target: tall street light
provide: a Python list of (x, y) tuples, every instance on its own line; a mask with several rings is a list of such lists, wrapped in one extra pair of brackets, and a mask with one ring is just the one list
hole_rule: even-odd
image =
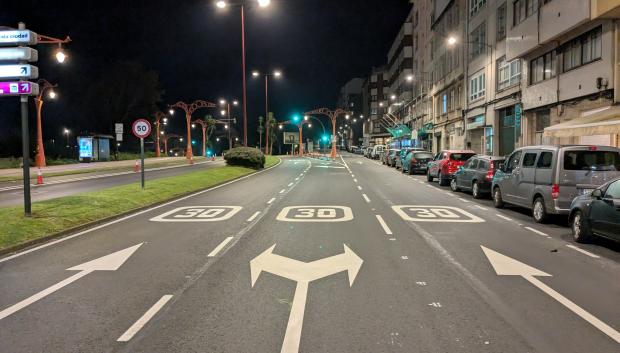
[(303, 136), (303, 126), (306, 125), (311, 129), (312, 125), (309, 119), (309, 116), (304, 116), (302, 120), (299, 116), (296, 115), (290, 120), (279, 123), (279, 129), (282, 130), (285, 124), (289, 124), (297, 126), (299, 133), (299, 140), (300, 144), (299, 149), (299, 154), (301, 157), (304, 153)]
[(46, 92), (48, 92), (48, 97), (51, 99), (55, 99), (57, 95), (54, 90), (57, 86), (56, 84), (52, 84), (44, 79), (40, 79), (38, 83), (40, 87), (40, 93), (35, 97), (35, 101), (37, 116), (37, 152), (35, 158), (35, 163), (38, 168), (41, 168), (46, 166), (44, 147), (42, 133), (42, 119), (41, 114), (43, 102), (43, 98)]
[[(325, 108), (320, 108), (304, 113), (307, 115), (322, 115), (326, 116), (331, 120), (332, 126), (332, 139), (335, 139), (336, 133), (336, 128), (337, 118), (341, 115), (345, 115), (350, 116), (352, 113), (340, 108), (334, 109), (336, 110), (332, 110)], [(334, 140), (332, 140), (332, 148), (330, 158), (335, 159), (337, 154), (336, 151), (336, 145)]]
[(186, 157), (191, 165), (193, 162), (193, 155), (191, 141), (191, 117), (192, 113), (199, 109), (204, 108), (212, 108), (217, 106), (213, 103), (202, 100), (197, 100), (189, 104), (181, 101), (176, 103), (170, 107), (171, 111), (174, 108), (178, 108), (182, 109), (185, 113), (186, 120), (187, 126), (187, 136)]
[[(273, 77), (279, 79), (282, 75), (281, 71), (275, 69), (273, 73), (267, 73), (263, 74), (264, 78), (265, 86), (265, 116), (267, 121), (266, 126), (266, 135), (265, 154), (270, 154), (271, 152), (269, 146), (269, 136), (270, 132), (269, 115), (269, 110), (268, 89), (269, 77)], [(253, 71), (252, 76), (256, 78), (260, 77), (261, 73), (258, 71)]]
[(222, 109), (219, 114), (223, 117), (226, 117), (226, 119), (220, 119), (217, 121), (225, 123), (224, 124), (225, 129), (229, 131), (228, 132), (229, 150), (232, 149), (231, 127), (231, 123), (236, 123), (236, 119), (231, 116), (231, 105), (236, 108), (240, 103), (235, 99), (231, 100), (221, 99), (220, 98), (219, 103), (221, 107), (226, 107), (226, 109)]
[[(216, 6), (221, 9), (231, 6), (236, 6), (240, 8), (241, 19), (242, 47), (242, 73), (243, 103), (243, 144), (247, 147), (247, 100), (246, 77), (246, 61), (245, 38), (245, 7), (250, 0), (239, 0), (235, 1), (221, 0), (216, 1)], [(271, 0), (251, 0), (256, 2), (262, 9), (270, 5)]]
[(155, 122), (154, 122), (156, 129), (156, 157), (160, 157), (161, 152), (160, 141), (160, 135), (164, 135), (160, 132), (162, 122), (165, 126), (167, 123), (167, 119), (168, 119), (166, 114), (158, 110), (155, 114)]

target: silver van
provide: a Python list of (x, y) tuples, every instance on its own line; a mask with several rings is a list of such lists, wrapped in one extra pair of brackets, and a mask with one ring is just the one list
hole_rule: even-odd
[(561, 146), (530, 146), (517, 149), (508, 157), (494, 176), (492, 184), (493, 199), (495, 207), (500, 208), (506, 203), (524, 207), (531, 209), (535, 220), (542, 223), (549, 214), (568, 214), (572, 200), (576, 197), (591, 192), (599, 186), (616, 177), (620, 177), (620, 149), (605, 146), (563, 145)]

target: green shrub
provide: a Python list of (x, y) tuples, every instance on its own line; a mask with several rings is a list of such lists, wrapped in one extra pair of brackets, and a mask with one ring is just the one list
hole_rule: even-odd
[(265, 164), (265, 157), (263, 153), (259, 150), (255, 148), (245, 147), (235, 147), (225, 153), (224, 158), (228, 165), (235, 166), (242, 166), (257, 169), (263, 168)]

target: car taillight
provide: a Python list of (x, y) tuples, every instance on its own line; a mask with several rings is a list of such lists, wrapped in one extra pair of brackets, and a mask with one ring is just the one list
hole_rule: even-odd
[(417, 159), (413, 158), (411, 160), (411, 164), (416, 164), (417, 163)]
[(492, 180), (494, 176), (494, 165), (491, 161), (490, 166), (490, 167), (486, 174), (485, 179), (489, 181), (493, 181)]
[(551, 192), (551, 196), (553, 199), (557, 199), (559, 196), (560, 189), (558, 184), (553, 184), (552, 187)]
[(598, 147), (596, 146), (589, 146), (589, 151), (597, 151), (598, 149)]

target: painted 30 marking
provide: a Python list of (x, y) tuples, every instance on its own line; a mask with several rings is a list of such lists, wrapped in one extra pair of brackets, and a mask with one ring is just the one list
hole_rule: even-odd
[(354, 218), (351, 208), (344, 206), (333, 206), (328, 205), (324, 206), (291, 206), (283, 208), (276, 218), (278, 221), (291, 222), (340, 222), (349, 221)]
[(461, 223), (477, 223), (486, 222), (481, 218), (476, 216), (460, 208), (448, 206), (409, 205), (396, 205), (391, 208), (402, 218), (406, 221), (421, 222), (438, 222)]
[(243, 208), (239, 206), (187, 206), (177, 208), (155, 217), (151, 218), (150, 221), (157, 222), (213, 222), (227, 220), (231, 218)]

